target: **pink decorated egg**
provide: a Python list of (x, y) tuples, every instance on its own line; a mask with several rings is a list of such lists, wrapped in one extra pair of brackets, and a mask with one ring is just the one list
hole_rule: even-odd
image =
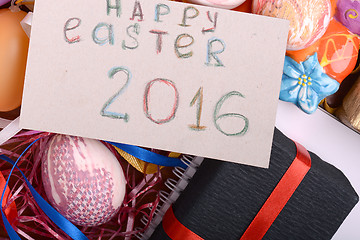
[(329, 24), (331, 16), (331, 4), (330, 0), (257, 0), (253, 0), (253, 13), (273, 17), (290, 20), (290, 26), (288, 38), (287, 50), (300, 50), (308, 47), (317, 41), (325, 32)]
[(202, 5), (208, 6), (221, 8), (228, 9), (232, 9), (240, 5), (246, 1), (244, 0), (186, 0), (186, 2)]
[(124, 198), (126, 189), (126, 182), (122, 168), (117, 159), (107, 147), (103, 145), (100, 141), (78, 137), (63, 135), (56, 135), (50, 139), (42, 160), (42, 175), (43, 183), (47, 197), (53, 207), (59, 211), (59, 213), (75, 224), (83, 226), (96, 226), (105, 223), (111, 219), (119, 210)]

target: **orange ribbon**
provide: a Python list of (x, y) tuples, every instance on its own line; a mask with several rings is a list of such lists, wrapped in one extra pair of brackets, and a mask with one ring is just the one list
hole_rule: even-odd
[[(297, 150), (297, 154), (294, 160), (262, 207), (244, 233), (240, 239), (241, 240), (258, 240), (262, 239), (274, 221), (282, 210), (297, 188), (311, 167), (311, 160), (310, 155), (306, 149), (301, 145), (295, 142)], [(162, 225), (164, 230), (169, 237), (174, 240), (204, 240), (202, 238), (187, 228), (177, 220), (173, 212), (172, 207), (170, 207), (164, 216)]]

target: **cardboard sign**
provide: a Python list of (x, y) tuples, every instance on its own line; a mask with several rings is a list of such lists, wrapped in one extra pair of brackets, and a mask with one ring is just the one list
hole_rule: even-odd
[(81, 1), (63, 0), (55, 4), (47, 0), (37, 0), (34, 13), (20, 125), (24, 128), (81, 136), (179, 152), (264, 167), (268, 165), (288, 31), (288, 21), (225, 10), (168, 1), (140, 0), (121, 0)]

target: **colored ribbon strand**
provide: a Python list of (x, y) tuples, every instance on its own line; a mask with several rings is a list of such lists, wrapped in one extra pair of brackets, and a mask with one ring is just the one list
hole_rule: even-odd
[[(73, 239), (78, 240), (86, 240), (88, 239), (79, 229), (63, 216), (58, 212), (48, 203), (43, 199), (37, 191), (33, 188), (31, 184), (27, 179), (24, 173), (20, 169), (17, 165), (18, 162), (24, 154), (35, 142), (39, 140), (39, 138), (30, 144), (22, 153), (19, 157), (15, 163), (8, 157), (4, 155), (0, 155), (0, 159), (4, 160), (13, 165), (7, 180), (5, 184), (5, 188), (8, 186), (9, 180), (14, 169), (17, 168), (23, 177), (31, 193), (38, 205), (47, 216), (60, 228)], [(1, 214), (4, 226), (11, 240), (20, 240), (20, 238), (15, 231), (6, 217), (1, 207)], [(5, 191), (3, 191), (0, 201), (2, 203), (5, 195)]]
[(295, 142), (297, 150), (297, 154), (294, 160), (262, 207), (249, 226), (243, 235), (239, 240), (254, 240), (261, 239), (266, 233), (279, 214), (282, 210), (297, 188), (309, 170), (311, 166), (311, 159), (309, 154), (307, 150), (300, 144)]
[(205, 240), (190, 230), (178, 221), (173, 212), (172, 206), (171, 205), (165, 214), (162, 221), (163, 228), (168, 236), (173, 240)]
[[(152, 174), (158, 171), (159, 168), (163, 168), (163, 166), (161, 166), (148, 162), (152, 160), (151, 159), (147, 159), (147, 161), (144, 161), (137, 158), (132, 155), (113, 145), (113, 146), (118, 153), (129, 163), (136, 169), (141, 172), (147, 174)], [(172, 159), (177, 158), (182, 154), (178, 153), (172, 152), (170, 153), (169, 153), (168, 157)]]
[[(59, 213), (42, 198), (32, 186), (23, 173), (16, 165), (11, 159), (3, 155), (0, 155), (0, 159), (4, 160), (10, 163), (19, 170), (23, 177), (31, 193), (39, 206), (51, 220), (73, 239), (78, 240), (87, 240), (88, 238), (74, 225)], [(2, 211), (4, 225), (6, 229), (11, 240), (16, 239), (20, 239), (6, 218)]]
[[(4, 209), (5, 216), (6, 216), (9, 222), (13, 222), (16, 217), (18, 216), (18, 214), (15, 202), (14, 200), (8, 207)], [(5, 190), (4, 189), (6, 184), (6, 180), (0, 170), (0, 192), (1, 192), (5, 191), (4, 195), (4, 199), (10, 198), (11, 196), (9, 187), (7, 186)], [(3, 201), (1, 207), (4, 208), (6, 204), (6, 201)]]
[(162, 166), (166, 166), (173, 167), (177, 166), (181, 167), (185, 169), (187, 168), (187, 165), (183, 163), (180, 159), (177, 158), (167, 157), (147, 150), (136, 146), (119, 143), (111, 142), (107, 142), (109, 143), (115, 147), (116, 147), (137, 158), (143, 161), (151, 163)]
[(113, 146), (118, 153), (130, 164), (136, 169), (141, 172), (147, 174), (152, 174), (158, 171), (159, 167), (160, 169), (163, 167), (158, 166), (158, 165), (146, 162), (139, 159), (130, 154), (129, 154), (121, 149), (116, 147), (117, 146)]
[[(261, 240), (282, 210), (297, 188), (311, 167), (311, 160), (310, 155), (306, 149), (301, 145), (295, 142), (297, 150), (297, 154), (292, 163), (274, 189), (262, 207), (244, 233), (240, 239), (241, 240)], [(172, 207), (170, 207), (164, 216), (162, 225), (164, 230), (169, 237), (174, 240), (181, 240), (185, 239), (190, 240), (204, 240), (202, 238), (187, 228), (177, 220), (173, 212)]]

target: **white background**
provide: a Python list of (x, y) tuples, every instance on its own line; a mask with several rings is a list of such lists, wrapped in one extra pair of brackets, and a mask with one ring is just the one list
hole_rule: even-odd
[[(360, 135), (319, 109), (314, 114), (310, 115), (303, 112), (293, 104), (281, 101), (279, 101), (276, 124), (277, 128), (290, 138), (300, 143), (309, 150), (313, 152), (326, 162), (330, 163), (342, 171), (349, 180), (357, 193), (360, 194)], [(342, 224), (332, 239), (340, 240), (349, 239), (360, 239), (360, 230), (359, 226), (360, 218), (360, 204), (358, 203)]]

